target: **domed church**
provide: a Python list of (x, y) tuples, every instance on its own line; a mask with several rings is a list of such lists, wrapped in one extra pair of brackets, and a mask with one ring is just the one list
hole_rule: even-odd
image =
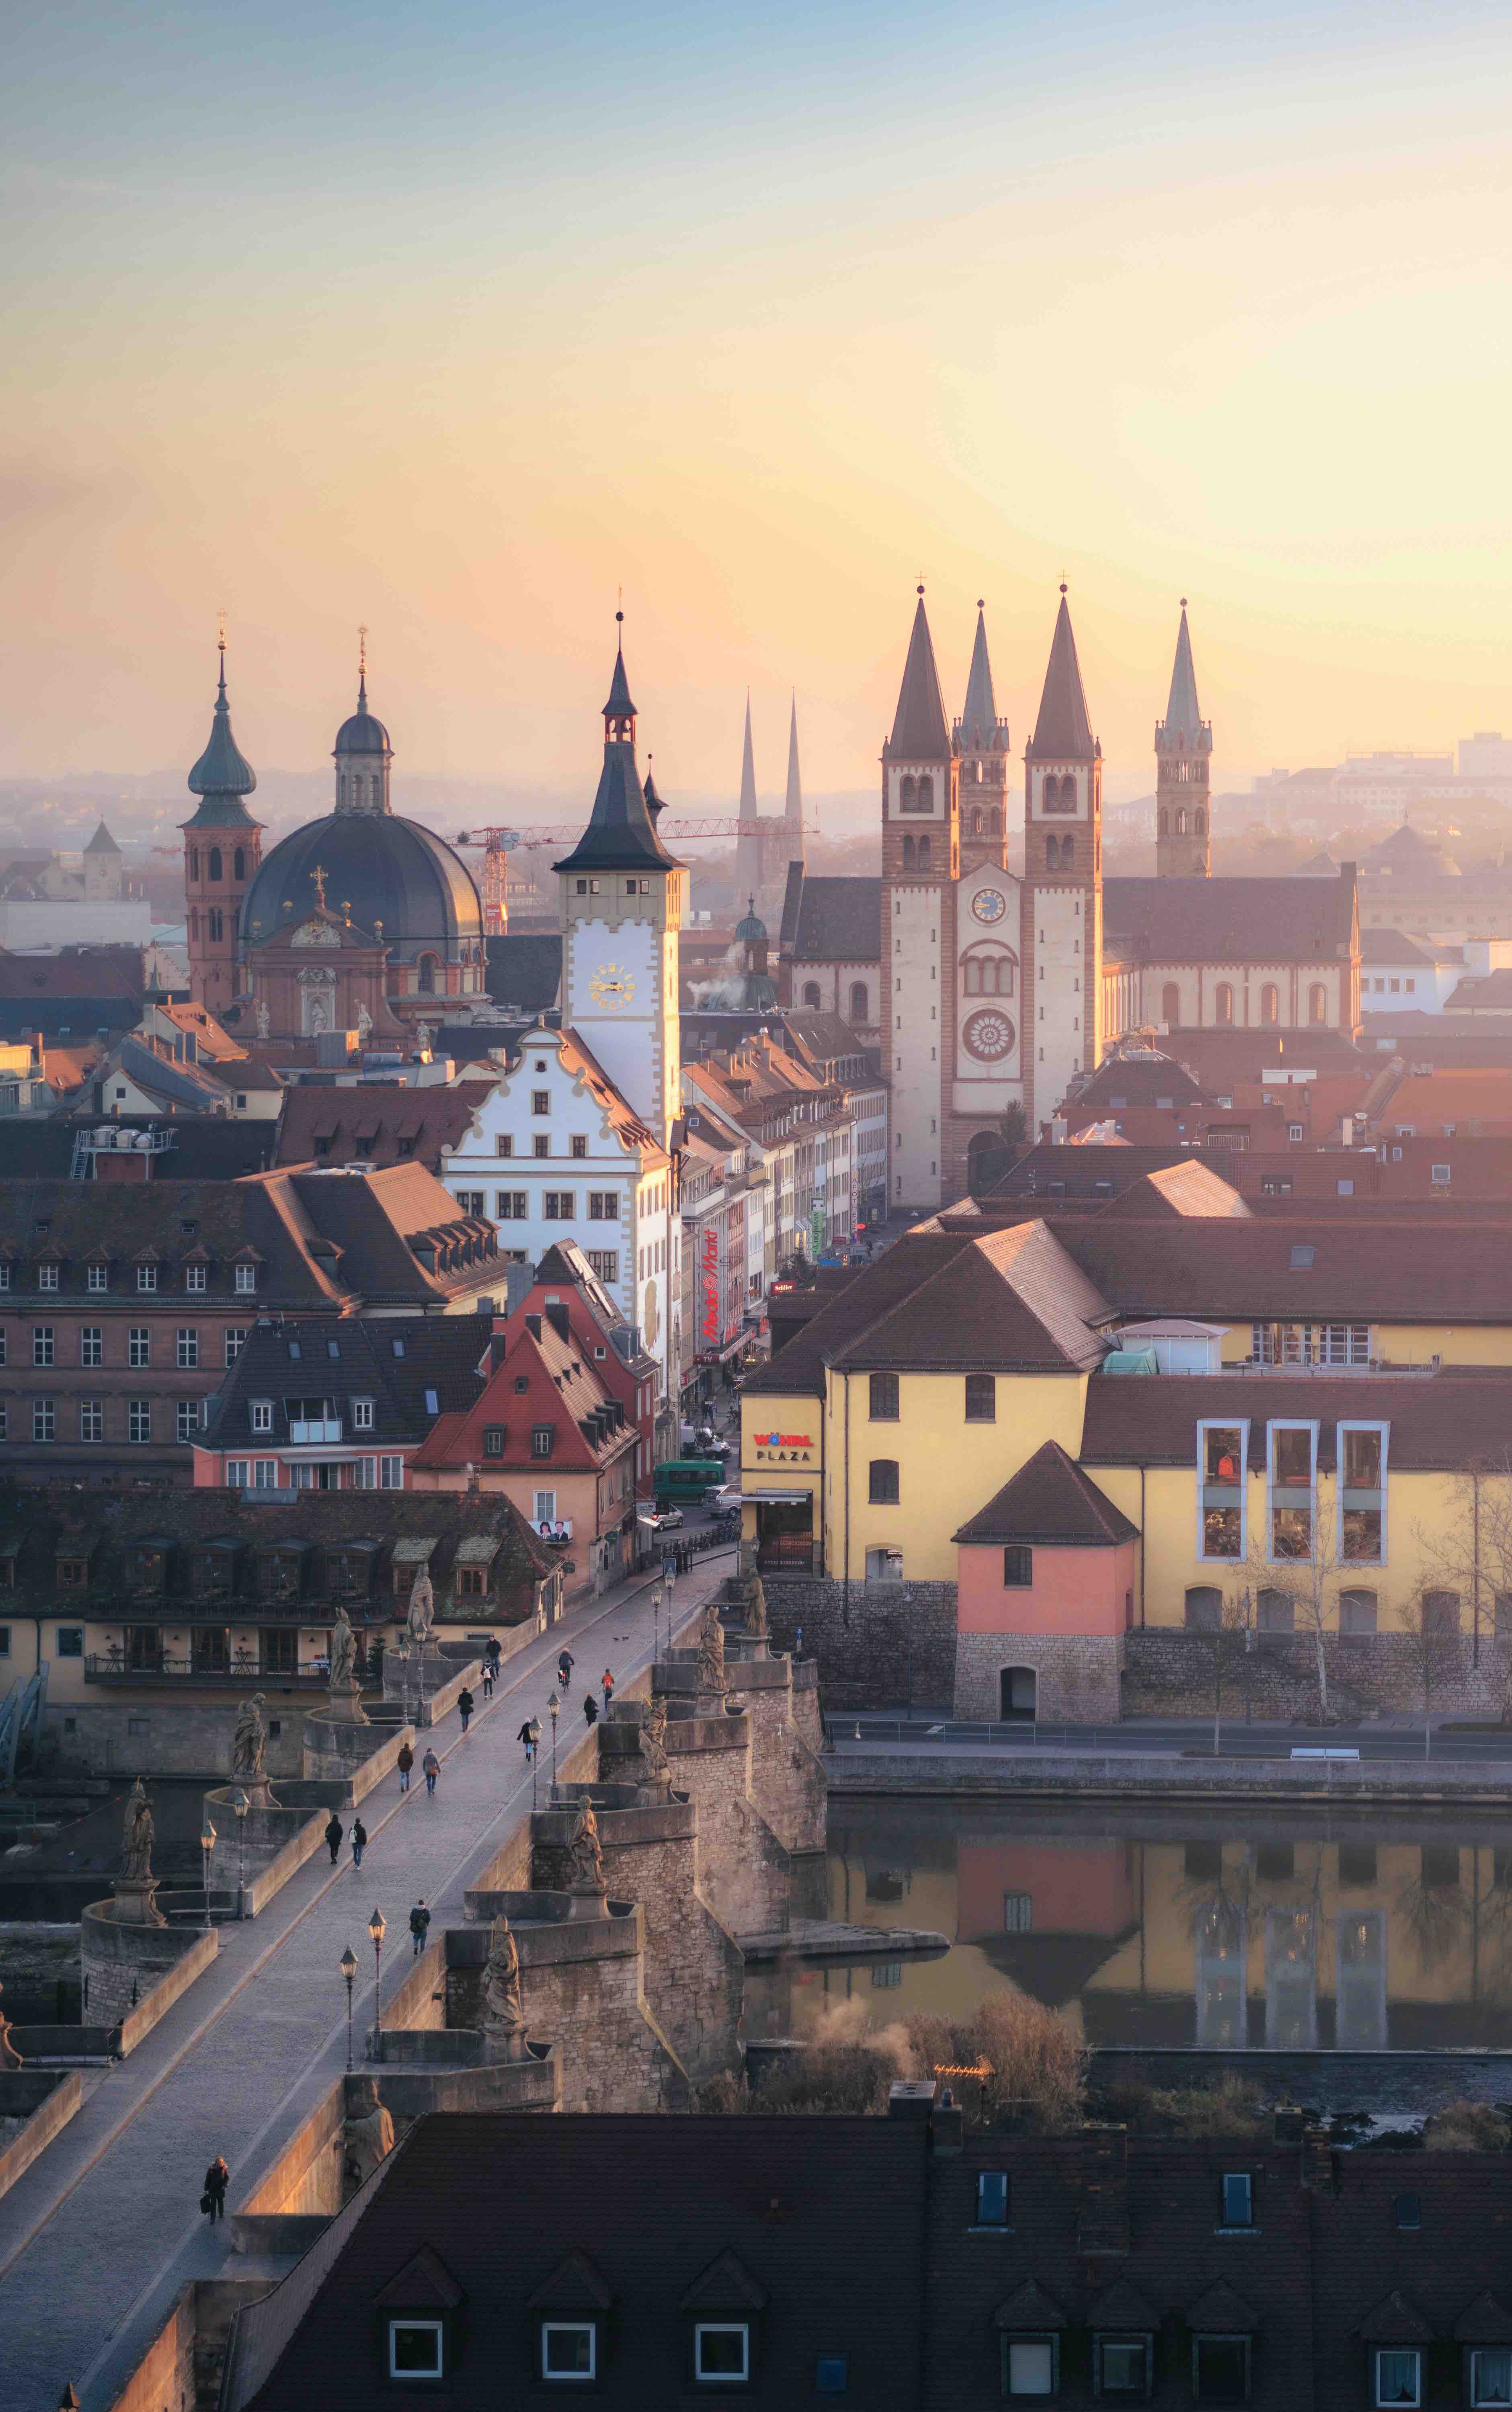
[(244, 804), (257, 778), (231, 737), (222, 641), (220, 684), (210, 746), (189, 777), (200, 807), (184, 826), (191, 993), (242, 1036), (294, 1039), (353, 1027), (380, 1040), (411, 1035), (422, 1022), (468, 1020), (476, 1007), (487, 1011), (482, 906), (473, 876), (460, 858), (436, 834), (391, 810), (391, 745), (387, 728), (367, 706), (365, 647), (360, 661), (358, 707), (335, 736), (335, 809), (260, 853), (261, 829)]

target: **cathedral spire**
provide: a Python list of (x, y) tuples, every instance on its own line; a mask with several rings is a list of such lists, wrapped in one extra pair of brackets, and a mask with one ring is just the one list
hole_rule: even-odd
[(1190, 743), (1199, 740), (1202, 729), (1188, 624), (1186, 599), (1183, 596), (1181, 605), (1181, 615), (1167, 713), (1163, 728), (1167, 739), (1185, 738)]
[(1029, 751), (1037, 759), (1085, 760), (1101, 753), (1092, 731), (1066, 598), (1066, 588), (1064, 582), (1039, 710)]
[(609, 698), (603, 709), (606, 729), (606, 742), (626, 742), (633, 747), (635, 741), (636, 708), (630, 696), (623, 654), (623, 610), (617, 610), (616, 620), (619, 632), (616, 658)]
[(923, 584), (917, 587), (917, 601), (888, 754), (917, 760), (948, 760), (950, 747), (941, 691), (924, 601)]
[[(589, 822), (570, 853), (552, 866), (558, 873), (666, 872), (678, 868), (659, 841), (638, 770), (635, 744), (636, 715), (624, 667), (622, 638), (617, 650), (609, 699), (602, 710), (605, 726), (604, 760)], [(615, 618), (623, 629), (623, 610)]]
[(985, 629), (984, 600), (978, 597), (978, 614), (960, 734), (964, 746), (979, 748), (991, 743), (996, 732), (997, 721), (993, 686)]
[(791, 700), (789, 742), (785, 808), (785, 818), (795, 826), (801, 825), (803, 816), (795, 692)]
[(745, 712), (739, 815), (741, 820), (755, 820), (757, 816), (757, 802), (755, 777), (750, 698), (748, 689)]
[(217, 692), (209, 743), (187, 775), (188, 791), (203, 800), (191, 820), (182, 826), (226, 827), (253, 823), (242, 799), (257, 789), (257, 774), (237, 746), (231, 728), (226, 677), (226, 643), (223, 625), (218, 641), (219, 660)]

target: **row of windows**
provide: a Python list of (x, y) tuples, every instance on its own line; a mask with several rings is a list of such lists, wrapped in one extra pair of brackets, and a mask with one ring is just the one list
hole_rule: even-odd
[[(604, 2324), (597, 2319), (542, 2319), (538, 2322), (536, 2375), (543, 2381), (592, 2387), (600, 2377), (605, 2346)], [(752, 2324), (741, 2321), (695, 2321), (690, 2339), (690, 2374), (696, 2384), (724, 2388), (749, 2384), (754, 2373)], [(389, 2375), (395, 2379), (441, 2381), (449, 2375), (448, 2326), (442, 2319), (406, 2318), (389, 2321)], [(814, 2390), (816, 2394), (845, 2393), (848, 2387), (848, 2356), (844, 2353), (821, 2353), (816, 2357)]]
[[(1270, 1422), (1266, 1428), (1264, 1469), (1267, 1480), (1268, 1548), (1271, 1560), (1313, 1560), (1315, 1540), (1318, 1426), (1309, 1422)], [(1249, 1424), (1203, 1421), (1197, 1428), (1197, 1470), (1201, 1488), (1198, 1555), (1235, 1561), (1245, 1557), (1248, 1538)], [(1380, 1564), (1384, 1561), (1387, 1425), (1339, 1424), (1335, 1431), (1336, 1463), (1339, 1471), (1336, 1543), (1339, 1556), (1345, 1561)]]
[[(211, 846), (205, 858), (206, 875), (211, 884), (220, 883), (224, 875), (224, 856), (220, 846)], [(232, 878), (239, 883), (244, 882), (247, 875), (246, 856), (243, 848), (238, 846), (232, 856)], [(189, 849), (189, 876), (198, 883), (201, 875), (201, 858), (198, 846)]]
[[(54, 1444), (59, 1437), (60, 1402), (44, 1396), (30, 1402), (30, 1437), (34, 1444)], [(154, 1440), (154, 1401), (131, 1398), (125, 1402), (125, 1438), (130, 1444), (148, 1445)], [(86, 1445), (105, 1442), (106, 1401), (95, 1398), (77, 1401), (78, 1440)], [(202, 1428), (203, 1403), (197, 1399), (173, 1402), (174, 1437), (181, 1445), (194, 1441)], [(22, 1438), (24, 1428), (12, 1433), (10, 1403), (0, 1401), (0, 1442)], [(165, 1414), (168, 1403), (158, 1402)]]
[[(589, 1140), (585, 1134), (569, 1135), (569, 1155), (573, 1160), (585, 1160), (589, 1154)], [(532, 1154), (536, 1160), (548, 1160), (550, 1155), (550, 1140), (548, 1134), (536, 1134), (532, 1140)], [(497, 1155), (502, 1158), (512, 1158), (516, 1154), (513, 1134), (498, 1134), (495, 1142)], [(533, 1110), (538, 1113), (548, 1110), (549, 1094), (542, 1092), (537, 1094), (540, 1100)]]
[[(501, 1222), (531, 1219), (530, 1192), (500, 1189), (494, 1193), (494, 1219)], [(622, 1212), (621, 1194), (617, 1190), (602, 1191), (592, 1190), (585, 1193), (587, 1220), (618, 1222)], [(542, 1219), (570, 1221), (576, 1218), (576, 1192), (547, 1190), (542, 1193)], [(485, 1193), (481, 1190), (456, 1192), (457, 1202), (464, 1213), (481, 1216), (485, 1213)]]
[[(1338, 1630), (1344, 1639), (1361, 1640), (1374, 1637), (1379, 1630), (1379, 1596), (1370, 1589), (1345, 1588), (1338, 1594)], [(1255, 1629), (1262, 1634), (1291, 1635), (1298, 1629), (1298, 1597), (1277, 1587), (1260, 1586), (1255, 1595)], [(1422, 1594), (1423, 1634), (1442, 1640), (1458, 1638), (1461, 1630), (1462, 1603), (1459, 1593), (1443, 1588)], [(1224, 1594), (1214, 1585), (1189, 1586), (1184, 1596), (1184, 1620), (1187, 1630), (1216, 1633), (1224, 1628)], [(1494, 1599), (1495, 1636), (1499, 1641), (1512, 1640), (1512, 1595), (1497, 1593)], [(1303, 1622), (1311, 1631), (1314, 1602), (1310, 1584), (1301, 1601)]]
[[(139, 1263), (135, 1268), (135, 1290), (139, 1294), (154, 1294), (167, 1285), (160, 1282), (161, 1268), (155, 1263)], [(40, 1291), (58, 1291), (61, 1287), (61, 1266), (56, 1260), (39, 1262), (36, 1269), (36, 1287)], [(108, 1264), (89, 1264), (85, 1269), (87, 1293), (105, 1294), (110, 1290), (110, 1270)], [(234, 1287), (239, 1294), (254, 1293), (257, 1286), (257, 1267), (252, 1263), (237, 1263), (234, 1268)], [(208, 1290), (208, 1266), (192, 1263), (183, 1267), (185, 1292), (202, 1293)], [(0, 1259), (0, 1292), (25, 1287), (17, 1276), (21, 1270), (10, 1259)]]
[[(995, 1376), (989, 1375), (972, 1375), (964, 1377), (964, 1420), (977, 1422), (995, 1421)], [(873, 1374), (869, 1379), (869, 1413), (871, 1420), (898, 1420), (900, 1417), (900, 1377), (894, 1374)]]
[[(56, 1326), (34, 1325), (31, 1330), (31, 1364), (36, 1368), (53, 1368), (59, 1361)], [(173, 1345), (174, 1361), (179, 1370), (198, 1370), (202, 1362), (199, 1328), (178, 1328)], [(84, 1325), (79, 1329), (79, 1364), (86, 1368), (105, 1367), (105, 1327)], [(147, 1369), (152, 1364), (153, 1329), (149, 1327), (127, 1327), (125, 1363), (130, 1370)], [(223, 1361), (228, 1368), (236, 1361), (247, 1338), (248, 1327), (229, 1327), (223, 1330)], [(8, 1364), (8, 1332), (0, 1326), (0, 1367)]]
[(630, 877), (620, 883), (609, 883), (608, 887), (597, 878), (578, 878), (574, 884), (577, 895), (597, 895), (601, 892), (623, 893), (627, 896), (653, 894), (653, 883), (650, 877)]
[[(1172, 833), (1181, 836), (1188, 833), (1188, 820), (1186, 807), (1182, 805), (1176, 808), (1173, 816), (1163, 807), (1158, 815), (1158, 835), (1163, 838)], [(1193, 834), (1201, 837), (1207, 835), (1207, 815), (1205, 806), (1197, 805), (1193, 817)]]
[[(1214, 990), (1213, 1017), (1218, 1024), (1232, 1024), (1235, 1019), (1235, 988), (1230, 982), (1219, 982)], [(1262, 1025), (1276, 1025), (1280, 1019), (1280, 993), (1276, 984), (1268, 982), (1261, 987), (1259, 998), (1259, 1021)], [(1168, 982), (1163, 985), (1161, 1017), (1167, 1025), (1179, 1026), (1182, 1021), (1181, 989), (1175, 982)], [(1313, 983), (1308, 988), (1308, 1022), (1314, 1025), (1325, 1025), (1328, 1020), (1328, 994), (1324, 984)]]
[[(357, 1459), (352, 1465), (352, 1488), (400, 1490), (404, 1487), (404, 1458), (399, 1454)], [(280, 1488), (279, 1461), (272, 1459), (228, 1459), (225, 1464), (225, 1484), (237, 1489), (270, 1490)], [(288, 1469), (286, 1488), (312, 1489), (322, 1487), (317, 1480), (321, 1468), (309, 1463), (299, 1463)]]

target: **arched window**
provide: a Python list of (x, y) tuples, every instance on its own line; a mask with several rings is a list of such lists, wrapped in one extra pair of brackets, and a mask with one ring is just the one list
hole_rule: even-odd
[(813, 981), (804, 984), (802, 992), (802, 1002), (806, 1008), (819, 1009), (821, 1003), (821, 993), (819, 984)]
[(192, 944), (198, 944), (199, 934), (199, 917), (197, 909), (192, 909), (189, 916), (189, 935)]
[(1164, 838), (1168, 835), (1168, 816), (1166, 808), (1161, 808), (1158, 816), (1158, 837)]
[(916, 843), (912, 834), (905, 834), (903, 841), (903, 864), (905, 868), (914, 867), (916, 863)]
[(1013, 997), (1016, 986), (1017, 960), (1010, 950), (998, 947), (979, 947), (970, 950), (962, 960), (963, 987), (965, 994)]
[(910, 812), (916, 809), (916, 782), (913, 774), (904, 774), (901, 782), (900, 790), (900, 809), (904, 812)]
[(198, 883), (199, 876), (199, 857), (198, 847), (191, 847), (189, 858), (190, 877)]
[(1075, 839), (1069, 832), (1064, 836), (1061, 846), (1061, 866), (1063, 870), (1069, 870), (1075, 867)]
[(1323, 1024), (1327, 1018), (1327, 994), (1325, 987), (1320, 983), (1311, 985), (1309, 992), (1309, 1020), (1312, 1024)]
[(989, 831), (992, 836), (1002, 835), (1002, 817), (1000, 810), (995, 807), (989, 812)]
[(1003, 1152), (1004, 1143), (1000, 1134), (985, 1129), (975, 1134), (968, 1144), (967, 1156), (967, 1192), (974, 1192), (987, 1176), (988, 1166)]
[(218, 943), (222, 940), (224, 933), (223, 917), (221, 909), (216, 907), (210, 910), (207, 917), (208, 937), (211, 942)]
[(1059, 864), (1059, 841), (1053, 833), (1047, 836), (1045, 843), (1045, 857), (1047, 870), (1054, 870)]
[(235, 851), (233, 859), (233, 877), (239, 883), (244, 881), (246, 875), (245, 861), (245, 850), (239, 846)]
[(1262, 1023), (1274, 1025), (1279, 1020), (1279, 995), (1277, 987), (1272, 983), (1267, 983), (1261, 988), (1260, 1015)]
[(212, 883), (219, 883), (223, 875), (222, 857), (220, 848), (213, 846), (210, 849), (208, 860), (209, 878)]
[(1184, 1596), (1184, 1622), (1187, 1630), (1213, 1633), (1221, 1629), (1223, 1599), (1222, 1592), (1216, 1586), (1194, 1586), (1186, 1589)]
[[(919, 870), (928, 870), (931, 866), (931, 838), (926, 834), (919, 837), (917, 850), (917, 862)], [(921, 787), (925, 783), (921, 782)]]
[(418, 983), (420, 993), (434, 993), (437, 958), (427, 952), (420, 957), (418, 968)]
[(1186, 812), (1184, 807), (1178, 807), (1175, 817), (1175, 834), (1180, 835), (1187, 834)]
[(1168, 982), (1164, 984), (1162, 991), (1162, 1019), (1168, 1027), (1178, 1027), (1181, 1021), (1181, 996), (1179, 984)]
[(1195, 829), (1196, 836), (1205, 837), (1207, 833), (1207, 814), (1205, 806), (1197, 805), (1195, 815)]
[(1232, 1023), (1234, 1016), (1234, 992), (1230, 983), (1223, 982), (1218, 985), (1215, 997), (1215, 1019), (1220, 1025)]
[(850, 992), (850, 1019), (854, 1024), (863, 1024), (869, 1020), (869, 992), (865, 982), (857, 982), (852, 984)]
[(917, 784), (917, 804), (920, 812), (932, 811), (932, 781), (928, 775), (920, 775)]
[(983, 832), (983, 815), (980, 807), (973, 808), (971, 833), (975, 836), (981, 836)]

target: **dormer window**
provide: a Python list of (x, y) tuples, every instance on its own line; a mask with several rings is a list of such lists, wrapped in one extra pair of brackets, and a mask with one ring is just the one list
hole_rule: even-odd
[(353, 1431), (371, 1432), (374, 1427), (374, 1404), (372, 1398), (359, 1396), (351, 1401)]
[(188, 1265), (185, 1269), (185, 1289), (190, 1292), (204, 1292), (207, 1287), (207, 1267), (201, 1263)]
[(439, 2381), (444, 2375), (444, 2323), (439, 2319), (393, 2319), (388, 2325), (389, 2377), (410, 2381), (430, 2379)]
[(240, 1294), (248, 1294), (257, 1291), (257, 1270), (255, 1264), (243, 1262), (236, 1264), (234, 1280), (235, 1291)]
[(136, 1271), (136, 1287), (139, 1293), (156, 1292), (158, 1286), (158, 1266), (154, 1263), (138, 1264)]
[(81, 1588), (88, 1580), (88, 1566), (86, 1557), (76, 1555), (60, 1555), (57, 1560), (56, 1574), (58, 1588)]
[(38, 1288), (43, 1291), (56, 1291), (59, 1287), (59, 1267), (55, 1261), (41, 1263), (38, 1267)]
[(533, 1459), (545, 1460), (551, 1458), (554, 1445), (554, 1424), (549, 1422), (535, 1424), (532, 1429), (531, 1452)]
[(104, 1264), (91, 1264), (87, 1270), (87, 1286), (89, 1292), (97, 1294), (106, 1292), (109, 1287), (109, 1267)]

